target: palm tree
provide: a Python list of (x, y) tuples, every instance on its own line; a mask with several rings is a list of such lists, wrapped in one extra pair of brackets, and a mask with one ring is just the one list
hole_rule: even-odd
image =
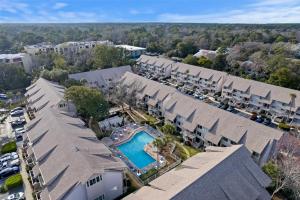
[(297, 97), (295, 93), (291, 93), (289, 94), (291, 99), (289, 106), (288, 119), (290, 118), (292, 107), (295, 101), (296, 96)]
[(159, 138), (157, 138), (153, 141), (153, 145), (157, 148), (157, 166), (159, 166), (159, 157), (158, 157), (161, 152), (163, 147), (164, 147), (165, 143), (163, 139)]

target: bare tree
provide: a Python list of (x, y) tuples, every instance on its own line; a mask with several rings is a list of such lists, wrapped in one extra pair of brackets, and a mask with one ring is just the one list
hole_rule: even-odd
[(293, 192), (295, 199), (300, 199), (300, 159), (297, 154), (299, 153), (299, 139), (289, 135), (285, 135), (280, 142), (280, 152), (278, 155), (276, 161), (275, 159), (275, 164), (278, 168), (278, 172), (274, 178), (273, 176), (273, 180), (275, 183), (275, 188), (272, 194), (272, 197), (280, 191), (286, 189), (288, 189)]
[(136, 106), (137, 102), (137, 93), (140, 91), (141, 87), (141, 83), (139, 81), (135, 81), (128, 87), (127, 91), (126, 96), (124, 100), (125, 100), (126, 104), (128, 104), (129, 108), (130, 111), (131, 109), (131, 108)]

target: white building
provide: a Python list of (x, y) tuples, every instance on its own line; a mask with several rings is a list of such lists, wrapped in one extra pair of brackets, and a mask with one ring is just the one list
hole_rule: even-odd
[(210, 60), (214, 60), (216, 58), (217, 54), (217, 53), (216, 51), (201, 49), (195, 54), (193, 55), (198, 58), (203, 57), (205, 57)]
[(32, 60), (29, 54), (23, 53), (20, 53), (16, 54), (0, 54), (0, 64), (14, 64), (16, 65), (24, 68), (25, 72), (30, 73), (32, 72), (32, 69), (33, 65)]
[(26, 94), (29, 103), (28, 107), (36, 111), (35, 118), (26, 125), (26, 135), (24, 135), (24, 141), (23, 150), (26, 162), (30, 169), (29, 176), (32, 183), (36, 199), (41, 200), (94, 200), (105, 199), (112, 200), (117, 198), (125, 193), (127, 189), (125, 178), (126, 165), (118, 158), (114, 156), (106, 146), (97, 139), (93, 131), (87, 128), (82, 120), (74, 116), (73, 110), (70, 102), (63, 99), (64, 93), (64, 88), (57, 84), (42, 79), (40, 79), (28, 88)]
[(106, 45), (111, 46), (114, 44), (110, 41), (106, 40), (107, 41), (92, 41), (74, 42), (67, 42), (59, 44), (54, 47), (54, 52), (59, 53), (57, 54), (75, 53), (79, 52), (82, 50), (86, 49), (90, 49), (94, 48), (98, 45)]
[(54, 52), (54, 45), (53, 45), (50, 43), (42, 43), (34, 45), (30, 45), (24, 46), (24, 48), (25, 52), (32, 55), (36, 55), (40, 53), (47, 53)]
[(251, 153), (254, 160), (260, 165), (262, 165), (274, 155), (276, 154), (276, 144), (281, 138), (283, 133), (280, 131), (263, 125), (218, 108), (197, 100), (191, 97), (184, 95), (173, 88), (131, 73), (126, 73), (121, 81), (125, 85), (130, 89), (134, 83), (138, 83), (139, 87), (137, 97), (138, 105), (150, 113), (164, 118), (166, 122), (174, 124), (179, 132), (181, 133), (185, 141), (196, 147), (200, 147), (212, 145), (215, 146), (229, 146), (237, 144), (244, 144)]
[(137, 58), (143, 54), (146, 50), (146, 48), (133, 46), (127, 45), (115, 45), (115, 47), (120, 48), (124, 50), (124, 54), (129, 57), (132, 58)]
[(91, 49), (97, 46), (98, 45), (106, 45), (111, 46), (114, 44), (110, 41), (107, 40), (103, 41), (72, 41), (59, 44), (55, 45), (48, 43), (42, 43), (34, 45), (28, 45), (24, 47), (25, 51), (31, 55), (35, 55), (41, 53), (49, 53), (54, 52), (59, 54), (72, 53), (76, 53), (84, 49)]
[(234, 104), (240, 103), (245, 105), (248, 109), (257, 112), (264, 111), (264, 112), (273, 116), (277, 116), (288, 117), (292, 119), (294, 123), (300, 123), (300, 91), (290, 89), (272, 85), (256, 81), (250, 80), (245, 79), (233, 76), (228, 76), (224, 84), (223, 85), (222, 96), (231, 100), (231, 103)]
[(182, 63), (177, 63), (172, 67), (171, 76), (171, 80), (180, 85), (183, 85), (189, 89), (194, 90), (201, 92), (210, 94), (212, 95), (222, 90), (222, 85), (226, 79), (227, 75), (226, 73), (201, 67), (199, 67)]
[[(212, 95), (218, 92), (221, 92), (222, 97), (230, 100), (230, 104), (234, 105), (239, 104), (244, 104), (247, 110), (258, 112), (263, 111), (272, 117), (289, 117), (295, 125), (300, 124), (300, 92), (296, 90), (285, 88), (264, 83), (252, 80), (245, 79), (230, 75), (225, 72), (219, 71), (172, 61), (170, 60), (156, 57), (146, 56), (142, 55), (140, 59), (137, 60), (137, 67), (141, 74), (150, 74), (158, 79), (163, 78), (170, 77), (172, 82), (184, 87), (184, 88), (202, 93), (207, 93), (208, 95)], [(171, 73), (169, 73), (170, 67), (171, 69)]]

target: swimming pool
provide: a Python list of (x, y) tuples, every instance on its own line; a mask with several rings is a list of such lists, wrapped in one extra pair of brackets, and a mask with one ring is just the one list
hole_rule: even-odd
[(155, 159), (154, 159), (144, 151), (144, 146), (149, 143), (151, 143), (154, 139), (153, 137), (146, 132), (145, 131), (141, 131), (136, 134), (127, 142), (118, 146), (117, 145), (117, 149), (121, 151), (134, 165), (140, 169), (144, 168), (145, 167), (154, 162), (155, 162)]

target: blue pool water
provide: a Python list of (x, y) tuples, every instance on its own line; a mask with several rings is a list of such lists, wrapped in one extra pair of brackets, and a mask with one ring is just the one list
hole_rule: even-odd
[(146, 132), (145, 131), (141, 131), (133, 136), (129, 141), (125, 143), (120, 145), (117, 147), (133, 164), (140, 169), (141, 169), (154, 162), (155, 162), (155, 159), (154, 159), (144, 151), (144, 146), (154, 140), (154, 138)]

